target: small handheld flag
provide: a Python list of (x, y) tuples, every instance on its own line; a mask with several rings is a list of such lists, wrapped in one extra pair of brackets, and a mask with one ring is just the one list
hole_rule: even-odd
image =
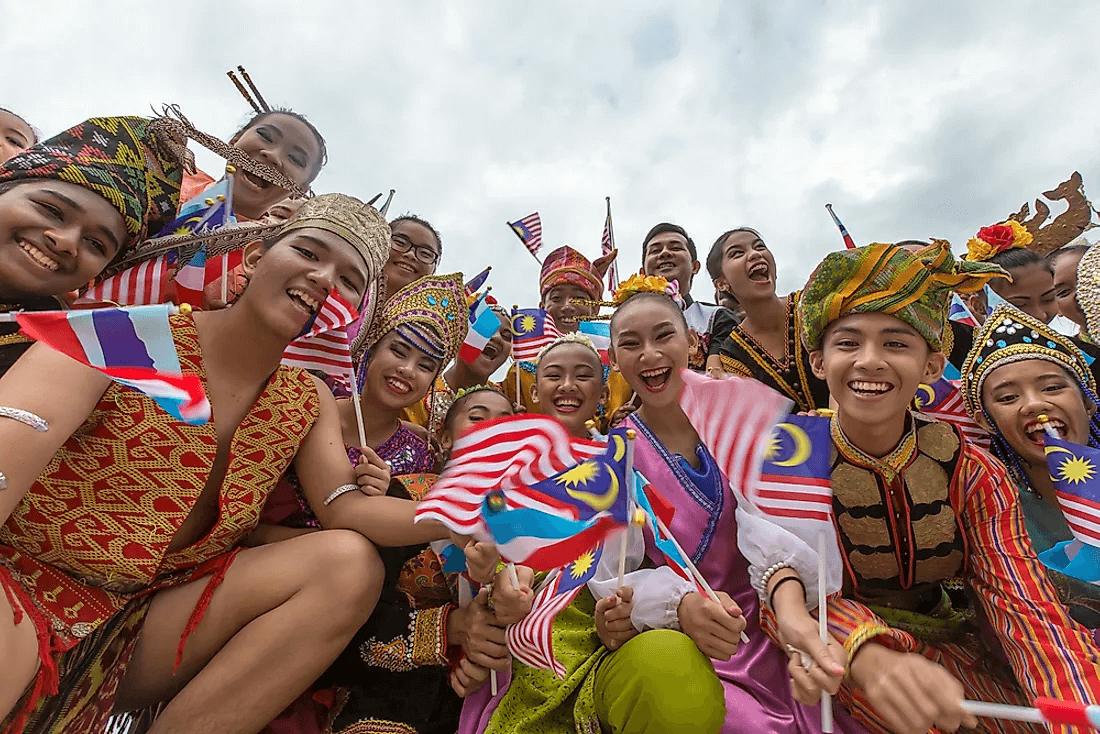
[(203, 425), (210, 419), (211, 409), (200, 379), (195, 375), (183, 375), (168, 319), (177, 309), (169, 303), (126, 308), (110, 308), (57, 312), (20, 312), (15, 317), (25, 334), (129, 387), (146, 395), (174, 417), (190, 425)]
[(203, 289), (206, 284), (206, 248), (203, 244), (187, 264), (180, 268), (177, 272), (174, 279), (178, 297), (180, 303), (186, 303), (195, 308), (201, 308), (202, 304)]
[(850, 235), (833, 210), (832, 205), (827, 203), (825, 206), (834, 222), (841, 234), (844, 242), (847, 249), (856, 249), (856, 245), (853, 239)]
[(395, 189), (390, 189), (386, 200), (378, 211), (381, 216), (383, 217), (387, 216), (388, 210), (393, 200), (395, 193)]
[(180, 206), (179, 215), (160, 230), (155, 237), (185, 235), (219, 228), (236, 223), (231, 207), (232, 174), (228, 174), (222, 180)]
[(923, 384), (919, 385), (915, 399), (916, 406), (919, 411), (930, 417), (956, 426), (968, 441), (987, 450), (990, 444), (990, 436), (966, 413), (963, 397), (958, 387), (946, 378), (942, 378), (932, 385)]
[[(605, 197), (607, 205), (607, 212), (603, 234), (601, 241), (601, 253), (605, 256), (610, 255), (615, 249), (610, 202), (610, 197)], [(608, 272), (608, 290), (614, 290), (618, 285), (619, 281), (617, 265), (617, 261), (613, 261)]]
[(530, 361), (537, 357), (540, 351), (559, 337), (560, 333), (549, 314), (544, 309), (513, 309), (512, 316), (512, 327), (513, 333), (512, 356), (515, 361)]
[(1057, 499), (1070, 530), (1075, 538), (1085, 544), (1100, 546), (1100, 450), (1070, 442), (1049, 433), (1045, 438), (1047, 463)]
[(578, 331), (588, 337), (599, 354), (602, 363), (606, 366), (610, 365), (609, 355), (610, 341), (610, 323), (599, 321), (581, 321), (578, 325)]
[(530, 253), (537, 258), (537, 251), (542, 247), (542, 227), (539, 212), (535, 212), (515, 222), (507, 222), (508, 225), (525, 246)]
[(486, 346), (501, 327), (500, 319), (486, 302), (485, 296), (488, 291), (471, 306), (471, 323), (458, 355), (463, 362), (471, 364), (483, 353)]
[(464, 289), (467, 296), (473, 296), (484, 285), (488, 278), (492, 269), (492, 266), (488, 266), (483, 271), (465, 283)]
[(979, 325), (976, 319), (969, 309), (958, 294), (953, 292), (951, 296), (948, 318), (949, 320), (964, 324), (976, 329)]
[(106, 279), (90, 288), (73, 303), (75, 307), (84, 307), (101, 304), (112, 304), (122, 306), (137, 306), (163, 303), (166, 299), (166, 293), (169, 281), (168, 274), (176, 259), (175, 253), (171, 252), (154, 259), (144, 261)]

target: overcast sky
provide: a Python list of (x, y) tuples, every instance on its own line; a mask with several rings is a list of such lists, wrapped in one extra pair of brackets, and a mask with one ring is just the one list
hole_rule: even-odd
[[(1098, 16), (1092, 3), (842, 2), (364, 2), (318, 0), (210, 3), (0, 1), (1, 105), (19, 112), (49, 136), (93, 114), (148, 114), (150, 104), (177, 102), (195, 125), (226, 140), (247, 118), (250, 110), (224, 74), (243, 63), (269, 102), (303, 111), (327, 137), (330, 161), (313, 188), (367, 197), (395, 187), (393, 214), (412, 211), (432, 221), (442, 233), (445, 250), (441, 271), (475, 272), (492, 263), (494, 292), (503, 303), (535, 304), (538, 267), (504, 223), (540, 211), (547, 250), (567, 242), (591, 257), (598, 255), (606, 195), (611, 197), (623, 274), (639, 268), (641, 238), (655, 222), (683, 224), (704, 254), (719, 233), (740, 224), (756, 227), (777, 256), (780, 291), (797, 288), (824, 254), (843, 245), (823, 205), (830, 201), (858, 243), (937, 236), (951, 240), (958, 252), (979, 227), (999, 221), (1079, 169), (1091, 194), (1100, 200), (1099, 53), (1094, 46)], [(714, 290), (706, 276), (696, 279), (693, 295), (711, 301)], [(213, 156), (198, 155), (205, 170), (220, 171)]]

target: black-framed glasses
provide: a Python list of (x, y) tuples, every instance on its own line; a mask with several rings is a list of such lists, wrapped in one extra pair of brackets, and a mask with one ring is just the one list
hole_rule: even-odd
[(435, 264), (439, 257), (438, 252), (428, 246), (414, 244), (411, 240), (400, 234), (394, 234), (391, 238), (391, 249), (399, 253), (406, 253), (412, 251), (417, 260), (426, 264)]

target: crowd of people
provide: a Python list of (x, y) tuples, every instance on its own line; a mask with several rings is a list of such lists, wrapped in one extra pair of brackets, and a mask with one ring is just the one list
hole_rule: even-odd
[[(27, 337), (16, 322), (0, 321), (0, 724), (4, 732), (518, 733), (523, 732), (822, 732), (821, 692), (835, 696), (835, 727), (842, 732), (1026, 731), (1036, 724), (973, 717), (964, 699), (1026, 706), (1037, 697), (1100, 703), (1100, 589), (1086, 572), (1047, 467), (1045, 435), (1099, 449), (1100, 250), (1076, 243), (1040, 255), (1026, 226), (1011, 220), (981, 228), (960, 258), (939, 240), (836, 248), (796, 293), (779, 295), (775, 258), (760, 231), (736, 226), (701, 253), (684, 225), (657, 222), (641, 241), (642, 272), (608, 285), (614, 250), (593, 260), (569, 246), (548, 253), (530, 295), (558, 333), (532, 360), (516, 359), (497, 383), (518, 332), (510, 313), (486, 297), (500, 324), (471, 360), (459, 358), (471, 321), (470, 273), (437, 274), (446, 229), (411, 213), (391, 219), (351, 195), (309, 191), (328, 157), (323, 135), (303, 114), (264, 106), (226, 143), (195, 129), (184, 116), (92, 118), (46, 140), (17, 113), (0, 109), (0, 312), (60, 311), (79, 306), (108, 279), (171, 255), (165, 267), (179, 273), (200, 246), (207, 255), (238, 253), (232, 269), (202, 286), (201, 303), (169, 317), (182, 374), (201, 379), (213, 416), (199, 426), (171, 415), (150, 397)], [(487, 537), (463, 537), (414, 515), (462, 435), (482, 423), (521, 413), (549, 415), (578, 440), (625, 425), (637, 432), (635, 465), (675, 512), (669, 529), (716, 593), (713, 598), (663, 563), (651, 532), (631, 525), (624, 544), (607, 544), (592, 578), (552, 621), (554, 656), (565, 672), (526, 665), (509, 653), (508, 629), (529, 615), (543, 573), (505, 565)], [(761, 382), (768, 397), (735, 408), (723, 421), (779, 420), (787, 411), (829, 417), (833, 525), (843, 564), (841, 589), (818, 609), (818, 552), (748, 506), (678, 398), (694, 380)], [(283, 363), (285, 350), (308, 329), (333, 293), (361, 313), (349, 330), (354, 385)], [(916, 396), (952, 370), (968, 415), (986, 434), (987, 444), (921, 412)], [(184, 205), (222, 187), (236, 221), (212, 229), (166, 233)], [(225, 157), (229, 179), (195, 170), (188, 140)], [(609, 344), (603, 352), (581, 325), (609, 317)], [(180, 302), (176, 282), (167, 276), (145, 302)], [(689, 297), (704, 267), (718, 304)], [(444, 571), (444, 544), (460, 547), (466, 571)], [(947, 318), (952, 302), (966, 304), (975, 325)], [(1080, 327), (1072, 338), (1049, 326), (1058, 315)]]

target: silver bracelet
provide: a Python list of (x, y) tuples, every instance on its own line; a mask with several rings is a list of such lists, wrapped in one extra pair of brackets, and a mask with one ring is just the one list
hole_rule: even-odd
[(338, 487), (331, 493), (327, 496), (323, 502), (323, 506), (327, 506), (340, 496), (349, 492), (356, 491), (359, 489), (358, 484), (346, 484)]
[(1, 471), (0, 473), (0, 490), (6, 490), (8, 485), (6, 477)]
[(22, 409), (0, 406), (0, 418), (7, 418), (15, 420), (24, 424), (39, 432), (46, 432), (49, 427), (48, 421), (31, 412)]
[(774, 564), (764, 571), (761, 577), (761, 586), (765, 591), (767, 588), (768, 582), (773, 575), (780, 570), (786, 568), (792, 568), (791, 564), (785, 561)]

